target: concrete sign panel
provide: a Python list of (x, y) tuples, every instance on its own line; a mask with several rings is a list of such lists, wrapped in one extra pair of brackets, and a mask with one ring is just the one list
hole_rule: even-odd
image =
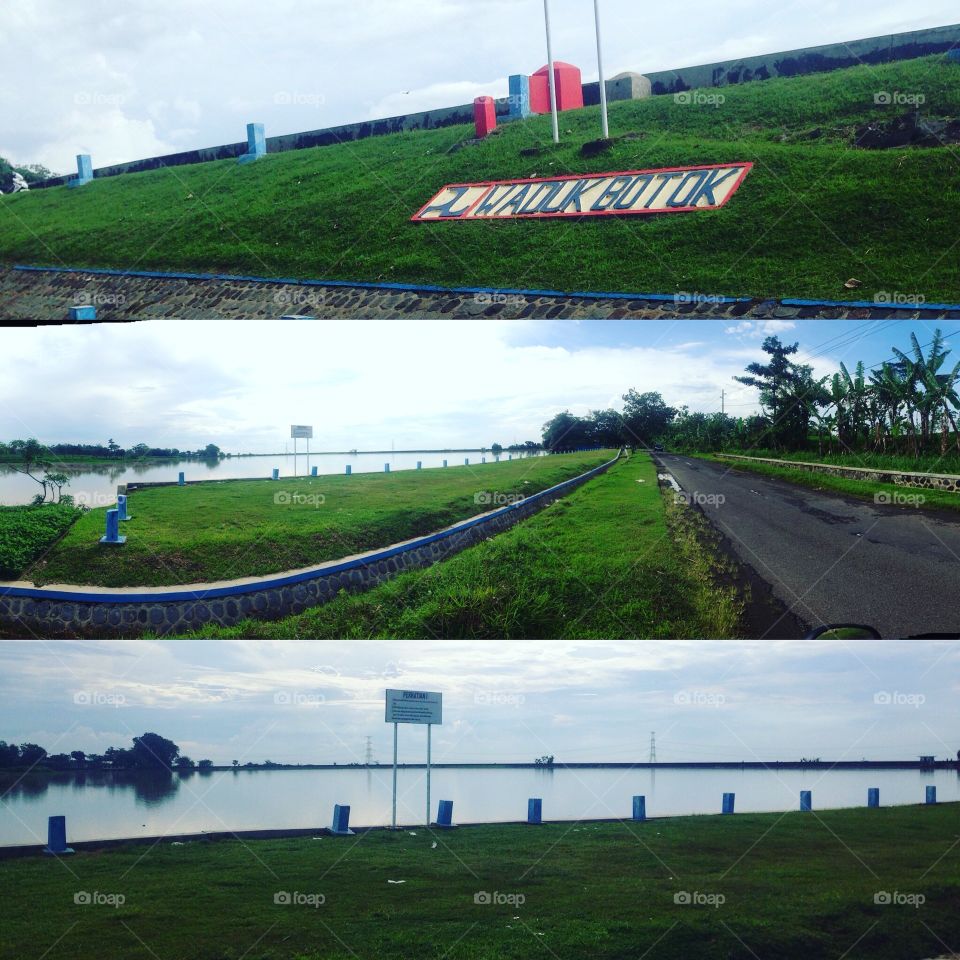
[(392, 723), (442, 724), (442, 693), (436, 692), (386, 689), (385, 722)]
[(313, 435), (313, 426), (297, 425), (291, 425), (291, 433), (290, 435), (292, 439), (312, 439)]
[(689, 167), (456, 184), (446, 185), (410, 219), (415, 222), (442, 220), (608, 216), (678, 213), (717, 209), (725, 205), (752, 169), (752, 162)]

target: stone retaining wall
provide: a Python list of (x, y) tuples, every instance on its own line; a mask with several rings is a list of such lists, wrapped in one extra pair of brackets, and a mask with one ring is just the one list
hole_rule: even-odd
[(717, 454), (718, 457), (731, 460), (763, 463), (840, 477), (895, 484), (899, 486), (956, 492), (960, 491), (960, 476), (956, 475), (898, 471), (867, 468), (848, 467), (839, 465), (725, 454)]
[(599, 467), (512, 504), (462, 522), (437, 533), (343, 561), (335, 561), (304, 570), (235, 584), (118, 591), (113, 593), (82, 588), (57, 589), (0, 585), (0, 622), (10, 623), (25, 636), (109, 636), (138, 635), (148, 631), (160, 635), (185, 633), (209, 623), (230, 626), (248, 618), (278, 619), (332, 600), (341, 589), (353, 592), (367, 590), (406, 571), (426, 567), (503, 531), (550, 504), (609, 468), (620, 456)]

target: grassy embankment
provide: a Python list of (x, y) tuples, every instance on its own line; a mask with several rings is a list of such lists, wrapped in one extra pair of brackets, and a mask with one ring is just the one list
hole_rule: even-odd
[[(579, 148), (599, 135), (598, 107), (562, 114), (562, 144), (553, 146), (546, 116), (508, 125), (482, 145), (449, 152), (473, 132), (466, 125), (278, 154), (242, 168), (232, 160), (105, 178), (76, 191), (64, 187), (0, 197), (0, 262), (161, 269), (374, 281), (379, 280), (584, 290), (866, 299), (890, 292), (935, 301), (960, 302), (960, 276), (948, 251), (960, 219), (960, 192), (948, 188), (956, 173), (955, 151), (947, 147), (868, 151), (852, 146), (857, 125), (891, 120), (910, 108), (876, 104), (877, 93), (899, 91), (924, 96), (924, 117), (960, 117), (960, 68), (936, 56), (888, 65), (865, 65), (824, 74), (762, 81), (707, 91), (724, 101), (677, 103), (671, 95), (609, 105), (613, 148), (597, 157), (585, 158)], [(756, 166), (732, 201), (720, 211), (656, 217), (410, 224), (408, 218), (447, 182), (679, 166), (749, 160)], [(863, 281), (860, 289), (844, 289), (851, 276)]]
[(266, 575), (335, 559), (420, 536), (494, 508), (478, 494), (490, 493), (506, 497), (534, 493), (582, 473), (617, 455), (615, 450), (593, 453), (569, 454), (466, 466), (377, 474), (288, 478), (149, 488), (129, 496), (130, 521), (121, 525), (128, 542), (123, 547), (100, 546), (106, 508), (89, 511), (49, 553), (24, 572), (24, 578), (37, 583), (75, 583), (115, 587), (169, 585)]
[[(59, 865), (41, 857), (0, 862), (5, 901), (0, 958), (70, 960), (102, 957), (279, 960), (353, 960), (360, 957), (556, 958), (618, 960), (629, 957), (830, 960), (845, 956), (890, 960), (941, 956), (960, 940), (960, 861), (950, 853), (958, 838), (958, 805), (926, 807), (680, 818), (634, 823), (477, 826), (446, 832), (377, 831), (355, 837), (123, 847), (99, 853), (77, 853)], [(77, 893), (123, 896), (123, 905), (75, 904)], [(881, 893), (924, 899), (886, 904), (874, 902)], [(486, 892), (513, 900), (478, 904), (475, 895)], [(279, 893), (298, 894), (301, 902), (275, 903)]]
[(739, 634), (743, 603), (734, 588), (717, 583), (722, 567), (709, 549), (705, 549), (692, 516), (659, 491), (655, 466), (645, 454), (636, 454), (523, 523), (428, 569), (406, 573), (363, 594), (346, 594), (302, 614), (271, 622), (250, 620), (231, 628), (206, 627), (200, 637), (444, 638), (729, 637)]

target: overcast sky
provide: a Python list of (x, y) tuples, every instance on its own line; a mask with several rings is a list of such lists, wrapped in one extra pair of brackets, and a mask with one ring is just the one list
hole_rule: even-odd
[[(271, 453), (283, 450), (293, 422), (314, 425), (313, 450), (470, 447), (540, 439), (542, 424), (565, 407), (582, 416), (597, 408), (620, 407), (627, 389), (661, 392), (668, 404), (718, 412), (723, 389), (729, 414), (746, 415), (757, 410), (757, 392), (732, 380), (751, 361), (765, 359), (760, 346), (767, 333), (776, 333), (787, 343), (798, 341), (819, 376), (833, 374), (839, 362), (877, 364), (892, 357), (892, 345), (908, 351), (911, 330), (924, 345), (932, 339), (934, 324), (921, 321), (689, 321), (672, 321), (167, 321), (0, 330), (0, 441), (33, 436), (46, 443), (67, 442), (135, 444), (196, 449), (212, 442), (229, 452)], [(960, 323), (939, 323), (947, 335), (960, 333)]]
[(384, 723), (383, 700), (386, 687), (438, 690), (444, 693), (444, 722), (434, 735), (434, 758), (439, 762), (527, 761), (546, 752), (568, 761), (646, 760), (651, 729), (656, 731), (658, 760), (857, 759), (913, 758), (923, 753), (950, 758), (960, 747), (960, 644), (923, 643), (549, 642), (373, 642), (223, 641), (151, 642), (139, 640), (110, 642), (0, 642), (0, 740), (38, 742), (52, 752), (128, 746), (132, 736), (151, 730), (175, 740), (190, 757), (230, 761), (355, 762), (363, 759), (366, 736), (372, 736), (375, 756), (385, 763), (391, 752), (389, 727)]
[[(505, 96), (510, 73), (531, 73), (546, 61), (541, 0), (274, 0), (267, 4), (238, 0), (123, 0), (17, 0), (3, 5), (0, 24), (0, 154), (20, 163), (41, 162), (61, 173), (74, 169), (76, 153), (91, 152), (95, 166), (244, 140), (246, 122), (260, 120), (275, 135), (465, 103), (482, 94)], [(958, 20), (956, 0), (732, 0), (693, 9), (679, 19), (673, 5), (621, 0), (602, 0), (606, 73), (653, 71), (948, 24)], [(579, 64), (587, 81), (597, 77), (591, 0), (551, 0), (555, 58)]]

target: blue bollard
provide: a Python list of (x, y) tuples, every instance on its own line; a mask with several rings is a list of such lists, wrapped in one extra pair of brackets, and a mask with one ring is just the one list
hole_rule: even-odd
[(106, 511), (106, 525), (105, 536), (99, 539), (100, 544), (120, 545), (125, 543), (127, 538), (119, 535), (119, 514), (117, 509), (113, 508)]
[(274, 480), (278, 480), (279, 478), (279, 469), (277, 468), (273, 468), (272, 471), (272, 479)]
[(937, 788), (933, 785), (926, 786), (925, 803), (929, 805), (937, 803), (936, 794)]
[(482, 464), (485, 464), (486, 462), (486, 457), (482, 457), (481, 460)]
[(469, 458), (465, 458), (464, 461), (464, 465), (469, 465)]
[(352, 466), (348, 464), (345, 469), (345, 475), (349, 477), (352, 473)]
[(508, 460), (512, 461), (512, 454), (509, 454), (508, 456)]
[(525, 119), (531, 115), (529, 85), (529, 76), (521, 74), (522, 75), (510, 75), (508, 80), (509, 100), (509, 119)]
[(800, 812), (812, 812), (812, 791), (800, 791)]
[(735, 793), (723, 793), (722, 812), (724, 814), (734, 814), (735, 798)]
[(947, 51), (947, 58), (953, 62), (960, 63), (960, 48), (955, 48)]
[(868, 788), (868, 807), (873, 808), (879, 808), (879, 788)]
[(132, 519), (128, 513), (127, 496), (122, 494), (118, 494), (117, 499), (117, 507), (120, 521), (126, 521)]
[(498, 463), (500, 462), (500, 455), (496, 455), (495, 458), (495, 462)]
[(639, 795), (633, 797), (633, 804), (632, 819), (635, 821), (643, 821), (646, 819), (645, 800), (645, 796)]
[(184, 472), (178, 472), (178, 486), (185, 486), (185, 476)]
[(528, 806), (527, 823), (535, 825), (542, 823), (542, 798), (530, 798), (528, 801)]
[(311, 469), (311, 476), (313, 477), (317, 477), (318, 475), (318, 467), (314, 465)]
[(416, 467), (417, 471), (422, 469), (422, 461), (417, 461)]
[(453, 801), (449, 800), (440, 800), (438, 808), (437, 821), (431, 826), (447, 829), (452, 829), (456, 826), (452, 822), (452, 817)]
[(389, 474), (390, 470), (390, 464), (385, 462), (384, 467), (384, 472)]
[(94, 180), (91, 155), (87, 154), (76, 155), (78, 173), (76, 177), (68, 180), (67, 185), (70, 189), (83, 186)]
[(48, 816), (48, 843), (43, 853), (53, 855), (71, 854), (75, 851), (66, 845), (66, 839), (65, 816)]
[(69, 308), (68, 312), (67, 319), (72, 320), (97, 320), (96, 307), (92, 305), (83, 305)]
[(247, 134), (248, 152), (238, 158), (238, 163), (243, 164), (255, 161), (266, 155), (266, 145), (264, 124), (260, 123), (249, 123), (247, 126)]
[(448, 467), (448, 460), (444, 459), (443, 462), (443, 466), (444, 468)]
[(350, 836), (354, 835), (354, 831), (349, 829), (349, 824), (350, 806), (337, 804), (334, 807), (333, 822), (329, 832), (335, 835)]

